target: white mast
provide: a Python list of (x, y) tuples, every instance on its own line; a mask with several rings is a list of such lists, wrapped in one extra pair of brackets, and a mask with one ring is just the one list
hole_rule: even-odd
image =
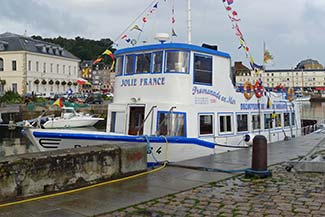
[(188, 43), (191, 44), (192, 42), (192, 27), (191, 12), (191, 1), (189, 0), (187, 0), (188, 11), (187, 12), (187, 22), (188, 38)]

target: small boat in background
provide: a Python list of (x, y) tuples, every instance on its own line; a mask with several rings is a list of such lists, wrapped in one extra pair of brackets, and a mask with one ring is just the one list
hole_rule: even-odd
[(304, 95), (300, 93), (299, 93), (295, 95), (295, 101), (300, 102), (309, 102), (311, 98), (311, 96), (309, 95)]
[(61, 117), (48, 117), (47, 119), (41, 126), (46, 129), (55, 128), (70, 128), (89, 127), (95, 125), (98, 121), (103, 120), (104, 120), (104, 118), (100, 118), (93, 115), (80, 112), (76, 112), (74, 108), (72, 107), (62, 107), (61, 113)]

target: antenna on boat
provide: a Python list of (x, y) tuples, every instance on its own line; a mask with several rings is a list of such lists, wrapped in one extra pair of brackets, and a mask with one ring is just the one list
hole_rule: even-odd
[(187, 23), (188, 39), (188, 44), (191, 44), (192, 42), (192, 26), (191, 11), (191, 0), (187, 0)]

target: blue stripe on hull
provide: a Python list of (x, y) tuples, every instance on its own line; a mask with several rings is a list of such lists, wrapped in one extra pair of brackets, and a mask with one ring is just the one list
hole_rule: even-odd
[[(39, 138), (57, 138), (68, 139), (91, 140), (115, 141), (130, 142), (146, 142), (146, 138), (145, 136), (125, 136), (111, 135), (85, 134), (63, 133), (40, 132), (33, 132), (34, 137)], [(209, 142), (195, 138), (179, 137), (167, 137), (167, 139), (169, 143), (189, 144), (194, 144), (205, 147), (210, 148), (214, 148), (215, 144), (211, 142)], [(149, 136), (148, 138), (150, 142), (155, 143), (165, 143), (166, 141), (164, 137), (157, 137)]]

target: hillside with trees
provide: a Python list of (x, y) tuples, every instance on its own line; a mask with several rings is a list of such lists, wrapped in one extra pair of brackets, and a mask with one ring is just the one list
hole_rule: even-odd
[[(81, 59), (81, 61), (86, 60), (94, 60), (107, 49), (111, 50), (113, 53), (116, 49), (112, 49), (113, 42), (109, 39), (92, 40), (79, 37), (79, 36), (73, 39), (70, 39), (64, 38), (60, 36), (56, 38), (43, 38), (40, 36), (32, 36), (33, 39), (45, 41), (51, 43), (57, 44), (59, 45), (70, 52), (77, 57)], [(111, 59), (107, 58), (104, 59), (105, 63), (107, 60), (107, 63), (111, 63)]]

